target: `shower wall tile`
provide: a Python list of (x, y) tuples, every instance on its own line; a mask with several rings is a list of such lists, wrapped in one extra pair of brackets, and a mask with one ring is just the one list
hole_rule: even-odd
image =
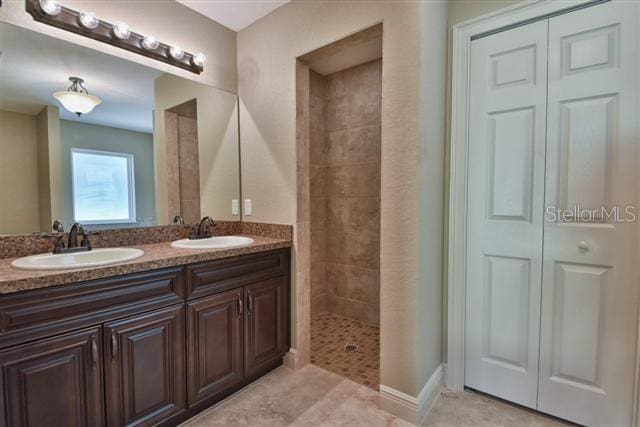
[(381, 133), (380, 125), (365, 126), (351, 129), (348, 130), (347, 152), (346, 156), (350, 164), (361, 163), (379, 163), (381, 158), (381, 149), (380, 145), (381, 137)]
[(347, 192), (350, 197), (380, 197), (380, 163), (369, 163), (367, 164), (360, 164), (350, 165), (347, 170)]
[(381, 148), (380, 115), (381, 93), (381, 61), (377, 60), (324, 77), (310, 72), (310, 143), (309, 152), (311, 239), (311, 315), (327, 311), (370, 324), (377, 324), (379, 320), (380, 196), (380, 154)]
[(342, 263), (326, 263), (327, 268), (326, 273), (327, 287), (329, 294), (345, 298), (348, 296), (348, 275), (349, 266)]
[(379, 233), (373, 233), (362, 231), (354, 233), (347, 233), (347, 251), (348, 255), (347, 262), (351, 265), (372, 269), (379, 269)]
[(327, 100), (326, 117), (326, 131), (329, 132), (346, 129), (350, 123), (348, 122), (349, 116), (349, 101), (347, 96), (341, 96)]
[(345, 72), (338, 72), (327, 76), (327, 101), (338, 97), (343, 97), (347, 95), (347, 81), (345, 78)]
[(309, 136), (310, 146), (308, 151), (310, 159), (308, 163), (310, 207), (309, 211), (310, 225), (310, 256), (311, 316), (326, 311), (326, 285), (325, 276), (326, 240), (325, 236), (326, 172), (325, 145), (326, 113), (327, 109), (326, 100), (326, 78), (310, 70), (309, 75)]
[(348, 174), (349, 170), (347, 166), (331, 166), (327, 167), (326, 178), (326, 194), (330, 197), (346, 197), (349, 195), (347, 186)]
[(379, 235), (380, 229), (380, 198), (350, 198), (348, 201), (348, 220), (347, 231), (352, 233), (365, 232), (371, 234)]
[(327, 134), (325, 145), (326, 150), (325, 153), (326, 165), (333, 166), (344, 165), (348, 163), (348, 139), (350, 130), (345, 130), (329, 132)]

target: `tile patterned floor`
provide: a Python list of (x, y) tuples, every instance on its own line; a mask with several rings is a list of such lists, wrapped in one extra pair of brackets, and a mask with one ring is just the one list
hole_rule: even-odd
[[(330, 313), (321, 313), (313, 318), (311, 322), (311, 363), (377, 391), (379, 384), (379, 328)], [(345, 351), (345, 345), (354, 343), (358, 346), (358, 350), (351, 352)]]
[[(278, 427), (282, 426), (299, 427), (411, 427), (409, 423), (379, 409), (379, 393), (311, 364), (296, 371), (281, 367), (220, 403), (184, 423), (182, 427)], [(423, 425), (429, 427), (560, 427), (568, 425), (559, 421), (520, 407), (473, 392), (455, 393), (443, 391), (434, 404)]]
[(444, 390), (437, 399), (423, 424), (428, 427), (552, 427), (573, 426), (571, 424), (519, 406), (472, 391), (466, 391), (462, 393), (455, 393)]
[(378, 405), (379, 396), (377, 392), (313, 365), (308, 365), (296, 371), (281, 367), (217, 405), (184, 423), (182, 427), (234, 427), (238, 426), (263, 427), (278, 427), (282, 426), (301, 427), (321, 426), (326, 427), (340, 426), (349, 427), (410, 427), (410, 424), (381, 410)]

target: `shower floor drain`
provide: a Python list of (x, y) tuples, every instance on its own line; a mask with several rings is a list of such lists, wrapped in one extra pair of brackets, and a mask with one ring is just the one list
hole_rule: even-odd
[(359, 347), (355, 344), (346, 344), (344, 348), (345, 352), (349, 353), (356, 352), (358, 351)]

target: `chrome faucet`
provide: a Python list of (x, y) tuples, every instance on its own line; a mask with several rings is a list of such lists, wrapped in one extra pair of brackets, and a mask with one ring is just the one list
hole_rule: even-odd
[(212, 236), (211, 232), (211, 228), (215, 227), (216, 225), (212, 218), (206, 215), (200, 222), (196, 232), (191, 234), (188, 238), (192, 240), (208, 238)]
[(173, 223), (177, 225), (183, 225), (185, 224), (184, 220), (180, 215), (176, 215), (173, 219)]
[(77, 239), (78, 234), (84, 235), (84, 230), (81, 224), (76, 222), (72, 226), (69, 232), (68, 239), (67, 249), (78, 248), (78, 237)]

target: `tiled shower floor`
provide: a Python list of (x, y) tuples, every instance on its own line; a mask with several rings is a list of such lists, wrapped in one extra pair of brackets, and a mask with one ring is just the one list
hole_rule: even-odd
[[(320, 313), (311, 320), (311, 363), (324, 369), (342, 376), (377, 391), (379, 384), (379, 327), (369, 325), (337, 315), (330, 313)], [(347, 344), (354, 344), (358, 346), (357, 351), (349, 352), (344, 349)]]

